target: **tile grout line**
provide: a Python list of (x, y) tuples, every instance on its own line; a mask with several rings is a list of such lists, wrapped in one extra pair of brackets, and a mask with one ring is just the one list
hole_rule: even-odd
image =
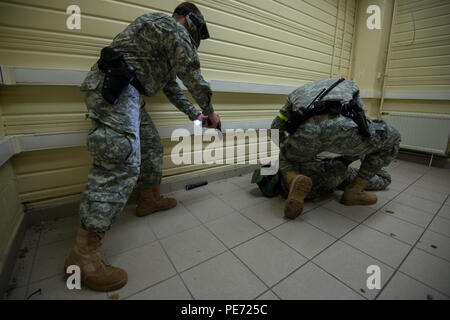
[[(372, 258), (385, 264), (390, 267), (394, 270), (390, 278), (386, 281), (384, 285), (377, 294), (374, 299), (375, 301), (381, 293), (387, 286), (390, 281), (395, 274), (398, 269), (413, 249), (424, 233), (428, 227), (427, 225), (422, 234), (418, 239), (414, 245), (408, 244), (411, 248), (404, 258), (400, 263), (400, 264), (397, 268), (393, 268), (387, 263), (365, 252), (342, 240), (342, 239), (348, 232), (338, 239), (343, 242), (349, 246)], [(379, 212), (384, 213), (379, 211), (389, 203), (399, 196), (406, 190), (413, 185), (430, 171), (430, 168), (415, 180), (405, 187), (406, 188), (388, 201), (381, 207), (364, 219), (355, 227), (351, 231), (362, 225), (368, 227), (363, 223), (374, 215)], [(375, 231), (384, 234), (384, 233), (378, 230), (371, 228)], [(440, 208), (436, 211), (435, 216), (439, 212)], [(398, 241), (400, 239), (392, 238)], [(399, 219), (407, 222), (409, 222), (405, 220)], [(432, 220), (428, 223), (431, 224)], [(441, 209), (443, 205), (442, 203)], [(437, 289), (431, 288), (435, 290)], [(401, 242), (406, 243), (402, 241)]]
[[(195, 215), (192, 212), (183, 201), (180, 201), (185, 209), (196, 219), (201, 223), (201, 224), (183, 231), (182, 232), (196, 228), (197, 227), (202, 226), (206, 228), (215, 238), (219, 240), (226, 249), (217, 254), (206, 259), (188, 268), (181, 271), (183, 273), (196, 267), (206, 262), (211, 260), (224, 253), (229, 252), (235, 255), (231, 249), (240, 245), (244, 243), (265, 233), (265, 232), (260, 233), (248, 240), (238, 244), (230, 248), (209, 229), (206, 223), (217, 220), (221, 218), (229, 215), (233, 213), (237, 213), (242, 215), (240, 211), (230, 206), (217, 194), (205, 188), (210, 194), (221, 201), (225, 205), (233, 210), (233, 211), (225, 215), (203, 222)], [(254, 274), (267, 288), (268, 286), (245, 264), (243, 265), (248, 268), (250, 272)], [(191, 294), (194, 300), (195, 299), (185, 283), (180, 274), (178, 274), (186, 287)], [(243, 188), (229, 181), (232, 184), (242, 190), (244, 190)], [(226, 192), (222, 194), (224, 194), (237, 191), (236, 190), (232, 191)], [(247, 207), (255, 206), (259, 204), (257, 204)], [(265, 229), (258, 225), (262, 229), (265, 231)], [(174, 265), (175, 270), (178, 272)], [(245, 217), (246, 218), (250, 220), (249, 218)], [(242, 210), (246, 208), (240, 209)], [(242, 263), (242, 261), (238, 258)]]
[[(246, 209), (257, 205), (258, 204), (253, 205), (253, 204), (247, 207), (240, 209), (239, 210), (234, 208), (224, 201), (221, 196), (222, 196), (228, 193), (234, 192), (239, 190), (230, 191), (220, 194), (216, 194), (206, 188), (205, 188), (211, 195), (212, 197), (216, 198), (222, 202), (222, 203), (228, 207), (229, 207), (235, 212), (240, 212), (240, 210)], [(202, 224), (211, 222), (227, 215), (229, 215), (227, 214), (214, 218), (204, 222), (199, 219), (188, 207), (189, 204), (187, 204), (182, 201), (179, 201), (182, 203), (186, 210), (187, 210)], [(246, 190), (236, 185), (235, 186), (242, 190)], [(194, 203), (203, 201), (205, 200), (198, 200), (200, 201), (191, 202)], [(266, 200), (262, 202), (266, 202), (268, 200)], [(228, 213), (230, 214), (234, 212), (232, 212)]]
[[(122, 251), (120, 251), (108, 256), (111, 257), (116, 256), (116, 255), (124, 253), (130, 250), (136, 249), (149, 244), (157, 240), (164, 240), (173, 236), (196, 228), (200, 226), (220, 219), (234, 213), (238, 213), (242, 215), (256, 224), (260, 227), (265, 230), (262, 226), (259, 225), (250, 218), (245, 216), (239, 211), (230, 207), (233, 211), (224, 215), (203, 222), (197, 217), (187, 208), (185, 204), (180, 201), (184, 208), (190, 213), (192, 217), (196, 219), (200, 224), (184, 229), (172, 234), (158, 237), (152, 229), (155, 239), (151, 241), (142, 244), (134, 247), (131, 247)], [(45, 244), (35, 248), (39, 248), (59, 243), (76, 237), (71, 235), (70, 237), (59, 239)], [(147, 221), (148, 226), (151, 230), (150, 222)], [(126, 226), (127, 225), (121, 225)]]
[(257, 296), (252, 300), (256, 300), (265, 294), (270, 292), (271, 293), (276, 296), (279, 300), (284, 300), (282, 299), (274, 292), (269, 288), (270, 289), (268, 289)]
[[(309, 258), (303, 255), (303, 254), (275, 235), (271, 233), (270, 234), (283, 243), (296, 252), (302, 256), (306, 258), (307, 261), (289, 273), (270, 287), (269, 287), (273, 292), (273, 288), (292, 275), (303, 267), (310, 262), (316, 265), (312, 260), (322, 253), (330, 247), (339, 241), (339, 239), (338, 239), (333, 236), (335, 240), (330, 244), (323, 249), (321, 250), (311, 258)], [(329, 275), (336, 279), (345, 286), (348, 287), (355, 292), (360, 295), (357, 291), (352, 288), (347, 284), (330, 273), (328, 271), (324, 270)], [(319, 230), (319, 231), (323, 231), (312, 225), (310, 224), (311, 226)], [(308, 224), (308, 222), (304, 221), (304, 222)]]
[[(327, 234), (336, 240), (315, 255), (310, 259), (294, 248), (270, 232), (275, 229), (286, 223), (290, 222), (290, 220), (287, 220), (280, 224), (271, 228), (266, 230), (266, 232), (262, 233), (239, 244), (229, 249), (230, 250), (247, 242), (265, 233), (269, 233), (277, 239), (299, 254), (307, 259), (307, 261), (283, 278), (277, 282), (273, 285), (268, 288), (278, 297), (272, 289), (277, 285), (297, 271), (309, 262), (310, 262), (316, 265), (312, 260), (334, 244), (341, 240), (344, 236), (356, 228), (378, 211), (380, 209), (376, 210), (365, 219), (361, 222), (355, 221), (346, 217), (348, 219), (357, 223), (355, 226), (338, 238), (326, 231), (304, 220), (303, 221), (311, 226), (316, 229)], [(332, 274), (325, 270), (319, 266), (319, 267), (325, 271), (331, 276), (352, 290), (359, 295), (362, 296), (359, 292), (350, 287), (344, 282), (337, 278)], [(304, 213), (312, 211), (324, 205), (330, 201), (326, 201), (326, 202), (311, 209)], [(373, 257), (362, 251), (357, 248), (353, 248), (369, 256), (375, 260), (383, 262), (377, 258)], [(343, 216), (343, 215), (333, 211), (333, 212)], [(364, 295), (363, 298), (367, 299)], [(334, 199), (330, 199), (331, 202)], [(239, 213), (246, 216), (240, 212)], [(251, 220), (251, 218), (247, 218)], [(249, 269), (249, 267), (245, 264)]]
[[(155, 238), (159, 240), (163, 240), (171, 237), (180, 233), (194, 229), (199, 226), (209, 222), (214, 221), (226, 216), (235, 212), (237, 212), (236, 210), (230, 207), (230, 208), (234, 210), (234, 212), (231, 212), (222, 216), (211, 219), (205, 222), (203, 222), (194, 214), (192, 212), (187, 206), (188, 204), (184, 203), (184, 201), (180, 200), (182, 201), (178, 201), (182, 206), (193, 218), (197, 220), (197, 221), (201, 224), (190, 227), (166, 236), (158, 237), (154, 231)], [(212, 195), (223, 202), (223, 200), (213, 193)], [(200, 202), (204, 200), (198, 200), (200, 201), (191, 202), (193, 203)], [(150, 222), (146, 222), (149, 224), (150, 226)], [(225, 202), (224, 204), (228, 206)], [(209, 189), (208, 192), (210, 192)]]
[[(10, 291), (12, 292), (17, 289), (25, 288), (25, 291), (24, 296), (22, 300), (23, 300), (27, 297), (29, 282), (32, 273), (34, 261), (38, 247), (37, 244), (36, 246), (31, 249), (31, 250), (35, 250), (35, 251), (32, 258), (31, 259), (31, 264), (30, 271), (28, 275), (25, 275), (26, 280), (23, 285), (19, 286), (14, 286), (14, 289)], [(11, 281), (15, 279), (14, 272), (16, 269), (17, 263), (20, 259), (17, 254), (13, 270), (11, 273), (11, 277), (8, 280), (7, 286), (11, 285), (15, 284)], [(9, 295), (7, 295), (8, 291), (8, 290), (3, 291), (5, 292), (1, 292), (0, 300), (5, 299), (3, 300), (8, 300)], [(23, 248), (23, 240), (21, 244), (20, 244), (19, 248)], [(40, 230), (37, 239), (39, 241), (40, 234)], [(25, 235), (24, 238), (25, 240)]]
[[(180, 275), (177, 274), (175, 274), (167, 278), (161, 280), (145, 288), (139, 290), (123, 298), (122, 300), (127, 300), (140, 293), (147, 290), (164, 282), (174, 278)], [(108, 293), (110, 293), (109, 291)]]
[[(233, 249), (246, 243), (256, 238), (265, 234), (265, 233), (269, 233), (273, 236), (270, 231), (284, 224), (290, 222), (287, 220), (278, 225), (266, 230), (266, 229), (241, 212), (241, 211), (261, 204), (262, 203), (258, 203), (253, 205), (237, 210), (231, 207), (233, 209), (242, 216), (246, 218), (254, 223), (261, 228), (264, 232), (258, 234), (251, 238), (247, 239), (247, 240), (228, 248), (228, 246), (211, 231), (205, 224), (200, 221), (204, 227), (216, 237), (227, 249), (227, 251), (231, 252), (243, 265), (263, 283), (268, 289), (253, 299), (255, 299), (260, 296), (269, 291), (271, 291), (278, 299), (282, 300), (271, 288), (273, 287), (268, 286), (250, 267), (235, 254), (232, 250)], [(209, 258), (209, 259), (203, 261), (198, 264), (187, 269), (182, 271), (184, 272), (193, 268), (203, 263), (212, 259), (225, 252), (225, 251), (221, 253)], [(292, 249), (303, 257), (307, 258), (302, 254), (288, 245), (288, 247)], [(311, 211), (320, 206), (319, 204), (317, 207), (312, 208), (307, 212)], [(191, 211), (187, 207), (186, 208), (190, 213)], [(218, 198), (224, 202), (219, 196)], [(263, 203), (268, 201), (268, 200), (261, 202)], [(244, 189), (237, 185), (239, 188)], [(226, 202), (225, 205), (229, 206)], [(305, 264), (303, 264), (299, 267), (301, 267)], [(282, 241), (276, 237), (275, 238)], [(218, 218), (213, 220), (221, 218), (221, 217)], [(235, 184), (231, 182), (231, 180), (230, 183)]]
[[(157, 238), (153, 240), (148, 242), (146, 242), (140, 245), (126, 249), (122, 251), (117, 252), (111, 255), (103, 256), (108, 259), (123, 254), (129, 251), (141, 248), (147, 246), (152, 243), (157, 241)], [(47, 276), (44, 277), (33, 281), (30, 281), (29, 284), (35, 284), (41, 281), (47, 280), (55, 277), (60, 275), (64, 275), (64, 272), (58, 272), (58, 273)], [(71, 239), (72, 238), (68, 238), (61, 241), (54, 242), (50, 244), (45, 245), (49, 245), (57, 243)]]
[[(125, 297), (124, 299), (127, 299), (139, 293), (149, 289), (159, 284), (176, 276), (179, 276), (183, 284), (186, 288), (188, 292), (191, 296), (194, 301), (195, 299), (190, 291), (187, 287), (180, 275), (177, 269), (173, 263), (159, 239), (155, 233), (149, 222), (150, 221), (145, 221), (145, 223), (148, 228), (152, 233), (155, 238), (155, 240), (143, 244), (120, 252), (116, 254), (109, 256), (112, 257), (128, 252), (128, 251), (144, 247), (154, 242), (158, 242), (158, 243), (174, 269), (176, 273), (173, 275), (169, 277), (152, 284)], [(108, 294), (112, 292), (107, 292), (107, 297), (108, 299)], [(185, 231), (187, 230), (183, 230), (178, 233)], [(191, 229), (190, 227), (188, 230)]]
[[(277, 239), (299, 254), (307, 259), (305, 263), (291, 272), (286, 276), (270, 287), (271, 291), (277, 285), (299, 270), (305, 265), (310, 262), (316, 265), (312, 260), (336, 243), (343, 237), (354, 229), (360, 225), (355, 226), (338, 238), (326, 231), (321, 229), (305, 220), (302, 220), (303, 222), (324, 233), (335, 239), (331, 244), (327, 246), (316, 254), (313, 257), (309, 258), (287, 243), (270, 232), (279, 226), (274, 227), (268, 230), (268, 232)], [(332, 274), (322, 268), (322, 269), (331, 276), (358, 294), (362, 295), (344, 282), (336, 277)], [(308, 211), (312, 211), (323, 206), (320, 205)], [(290, 222), (288, 220), (282, 224)]]
[[(139, 293), (149, 289), (159, 284), (176, 276), (179, 276), (185, 287), (187, 287), (186, 286), (178, 271), (170, 258), (162, 244), (160, 242), (153, 230), (149, 225), (150, 232), (151, 231), (156, 238), (157, 239), (149, 243), (155, 242), (159, 242), (158, 243), (169, 261), (171, 264), (175, 272), (175, 274), (150, 285), (131, 294), (125, 297), (124, 299), (127, 299)], [(186, 288), (188, 292), (194, 300), (196, 300), (195, 299), (192, 294), (188, 288)], [(140, 246), (138, 247), (140, 248), (145, 246), (149, 244), (148, 242), (146, 245)], [(122, 254), (128, 251), (130, 250), (128, 250), (121, 253)], [(111, 293), (112, 292), (108, 292), (107, 294)]]
[[(388, 284), (392, 279), (395, 274), (400, 271), (401, 272), (399, 269), (409, 256), (414, 249), (415, 249), (417, 244), (423, 236), (424, 234), (427, 230), (430, 224), (432, 223), (437, 214), (437, 211), (435, 215), (435, 216), (434, 216), (420, 236), (405, 256), (389, 278), (383, 287), (377, 295), (376, 299), (377, 299), (387, 286)], [(436, 288), (432, 287), (428, 284), (427, 286), (439, 292), (441, 291), (437, 289)], [(429, 254), (429, 253), (423, 250), (421, 251), (423, 251)], [(447, 196), (448, 200), (449, 196)], [(417, 249), (421, 249), (419, 248), (417, 248)]]
[[(446, 258), (440, 256), (431, 252), (427, 251), (424, 249), (417, 247), (414, 248), (418, 250), (426, 253), (433, 256), (438, 259), (443, 260), (449, 263), (450, 265), (450, 260)], [(425, 230), (427, 231), (434, 232), (430, 230), (429, 230)], [(420, 242), (420, 237), (419, 240)]]
[(414, 280), (431, 289), (434, 290), (439, 293), (448, 298), (450, 298), (450, 295), (432, 287), (429, 284), (425, 283), (422, 281), (400, 270), (398, 270), (398, 273), (402, 273), (401, 274)]
[[(405, 194), (411, 196), (419, 198), (423, 200), (434, 202), (439, 202), (443, 200), (438, 200), (434, 199), (426, 198), (419, 194), (415, 194), (406, 192)], [(443, 197), (445, 198), (443, 199), (447, 199), (447, 193), (443, 193), (435, 191), (435, 193), (439, 193), (446, 196)], [(424, 191), (430, 191), (429, 189), (421, 188)]]
[[(355, 249), (372, 258), (383, 263), (380, 259), (373, 257), (367, 253), (346, 243), (346, 242), (342, 240), (345, 236), (355, 229), (361, 225), (372, 216), (375, 214), (383, 207), (394, 199), (410, 186), (412, 185), (426, 174), (425, 173), (411, 183), (401, 192), (392, 199), (386, 202), (383, 206), (376, 210), (352, 228), (338, 238), (324, 231), (308, 222), (304, 220), (302, 220), (317, 229), (331, 236), (336, 239), (336, 240), (326, 247), (320, 251), (310, 259), (306, 263), (311, 262), (315, 264), (312, 260), (339, 241), (341, 241)], [(277, 285), (297, 271), (304, 266), (304, 264), (290, 273), (285, 277), (273, 285), (270, 289)], [(294, 248), (293, 248), (288, 244), (271, 233), (276, 238), (284, 243), (292, 249), (303, 256), (303, 255)], [(343, 284), (348, 287), (348, 285), (339, 279), (338, 280)], [(361, 294), (352, 288), (351, 289), (360, 295)], [(325, 270), (329, 275), (335, 277), (335, 276), (331, 274)], [(321, 207), (325, 204), (323, 204), (318, 207)], [(387, 284), (386, 281), (384, 288)], [(376, 299), (377, 295), (374, 299)]]
[[(415, 180), (408, 185), (399, 193), (387, 202), (383, 204), (383, 206), (376, 210), (371, 214), (364, 219), (357, 225), (344, 234), (336, 241), (322, 251), (310, 260), (313, 259), (336, 242), (341, 241), (344, 243), (370, 257), (385, 264), (390, 267), (388, 264), (375, 257), (374, 257), (363, 251), (342, 240), (346, 235), (361, 225), (366, 226), (364, 223), (366, 221), (378, 212), (382, 213), (380, 210), (396, 198), (430, 171), (430, 168)], [(381, 293), (387, 286), (390, 280), (395, 273), (395, 269), (391, 276), (378, 293), (373, 300), (376, 300)], [(383, 233), (375, 229), (374, 230), (383, 234)], [(322, 269), (328, 273), (325, 269), (321, 268)], [(412, 249), (415, 246), (411, 246)], [(398, 239), (393, 238), (397, 241)], [(438, 210), (436, 214), (440, 211)], [(311, 262), (315, 264), (312, 260)], [(335, 212), (339, 214), (341, 213)], [(401, 265), (402, 261), (400, 264)]]
[(357, 294), (367, 300), (371, 300), (367, 297), (362, 294), (355, 289), (351, 287), (342, 280), (340, 279), (336, 276), (327, 271), (324, 267), (320, 266), (319, 264), (315, 262), (311, 259), (311, 261), (310, 262), (332, 277)]
[[(236, 258), (259, 280), (269, 289), (263, 292), (267, 292), (269, 290), (270, 290), (268, 285), (250, 268), (238, 257), (236, 255), (232, 250), (232, 249), (245, 243), (257, 237), (262, 235), (267, 232), (265, 229), (258, 225), (263, 231), (263, 232), (258, 234), (251, 238), (243, 242), (231, 247), (229, 247), (213, 232), (210, 229), (205, 223), (203, 223), (196, 217), (202, 224), (201, 225), (205, 227), (218, 241), (222, 243), (222, 244), (227, 250), (224, 251), (208, 259), (203, 261), (198, 264), (187, 269), (182, 271), (185, 272), (191, 269), (224, 253), (228, 251), (229, 252)], [(251, 221), (250, 219), (241, 214), (242, 213), (231, 207), (236, 213)], [(210, 221), (213, 221), (221, 218), (220, 216), (219, 218)], [(187, 207), (185, 208), (190, 212), (191, 212)], [(229, 205), (225, 203), (228, 207)], [(276, 296), (279, 298), (277, 295)]]
[[(203, 263), (213, 259), (218, 256), (226, 252), (231, 250), (225, 246), (226, 250), (225, 250), (198, 263), (179, 272), (168, 255), (165, 249), (160, 240), (166, 239), (170, 237), (195, 228), (200, 226), (204, 226), (206, 228), (212, 233), (206, 225), (194, 215), (191, 212), (182, 201), (180, 201), (185, 209), (195, 218), (200, 222), (200, 224), (185, 230), (181, 231), (169, 236), (159, 239), (155, 234), (155, 240), (146, 244), (139, 246), (133, 249), (142, 247), (150, 243), (158, 241), (169, 260), (182, 281), (186, 288), (193, 298), (194, 301), (195, 299), (182, 278), (181, 273), (185, 272), (194, 268), (198, 266)], [(140, 292), (148, 289), (156, 285), (158, 283), (155, 283), (146, 288), (139, 291)], [(262, 232), (254, 237), (252, 239), (263, 234)], [(175, 276), (175, 275), (165, 279), (167, 280)], [(209, 220), (211, 221), (219, 219), (220, 217), (215, 219)], [(150, 225), (151, 232), (155, 233), (154, 232)], [(242, 244), (241, 243), (231, 248), (233, 248)], [(126, 250), (120, 253), (124, 253), (129, 250)], [(138, 292), (132, 294), (135, 295)], [(240, 212), (234, 211), (238, 213)], [(252, 240), (250, 239), (246, 241)], [(129, 297), (131, 296), (126, 296)]]
[(37, 256), (38, 251), (40, 247), (40, 245), (39, 247), (42, 231), (43, 230), (39, 230), (39, 233), (37, 241), (36, 247), (32, 261), (32, 263), (30, 273), (28, 276), (28, 279), (26, 285), (26, 292), (24, 298), (24, 300), (28, 300), (29, 296), (29, 290), (30, 284), (35, 283), (31, 281), (31, 277), (33, 273)]
[[(395, 275), (414, 249), (415, 249), (417, 244), (423, 236), (431, 224), (434, 220), (440, 210), (444, 205), (444, 204), (449, 198), (449, 196), (447, 196), (446, 200), (442, 203), (440, 207), (433, 216), (433, 217), (429, 222), (419, 237), (411, 247), (410, 249), (397, 267), (388, 279), (385, 284), (380, 290), (377, 295), (375, 299), (379, 299), (378, 298), (393, 278)], [(429, 170), (423, 174), (420, 178), (415, 181), (414, 182), (414, 183), (421, 178), (427, 173), (431, 170)], [(436, 291), (436, 289), (430, 286), (432, 288)]]
[[(393, 237), (389, 234), (388, 234), (383, 231), (377, 229), (371, 226), (363, 224), (362, 226), (373, 230), (383, 234), (405, 244), (409, 246), (413, 246), (415, 242), (413, 243), (409, 243), (395, 236), (396, 237)], [(430, 229), (427, 230), (427, 227), (420, 227), (420, 229), (422, 229), (425, 231), (429, 231), (439, 235), (450, 239), (450, 237), (444, 234), (434, 231)], [(436, 257), (447, 261), (450, 262), (450, 260), (447, 259), (439, 256), (420, 248), (418, 248), (416, 249), (421, 250), (426, 252)], [(403, 222), (407, 222), (409, 221), (403, 220), (401, 221)], [(418, 225), (412, 225), (419, 227)], [(419, 238), (423, 235), (421, 233), (421, 235)]]
[[(270, 289), (270, 287), (246, 264), (231, 250), (233, 249), (228, 248), (224, 242), (219, 238), (206, 226), (205, 226), (208, 230), (209, 232), (213, 234), (213, 236), (223, 244), (231, 254), (243, 264), (254, 276), (266, 286), (269, 291)], [(263, 232), (252, 238), (255, 238), (262, 235), (267, 232)], [(233, 248), (238, 246), (242, 244), (243, 243), (241, 243), (237, 245), (233, 247)], [(264, 291), (265, 292), (268, 290)]]
[[(448, 217), (442, 216), (438, 214), (438, 217), (442, 219), (450, 221), (450, 217)], [(444, 206), (445, 208), (445, 205)]]
[[(293, 220), (283, 218), (284, 220), (284, 221), (277, 225), (269, 228), (267, 229), (254, 220), (250, 217), (246, 216), (242, 211), (238, 211), (242, 216), (248, 219), (254, 223), (267, 232), (273, 231), (272, 230), (292, 221)], [(316, 209), (320, 206), (319, 204), (319, 206), (312, 208), (304, 212), (305, 213), (307, 213)], [(253, 237), (239, 244), (240, 245), (246, 242), (255, 238), (256, 237)], [(250, 208), (252, 207), (248, 207), (240, 210), (245, 210)], [(282, 208), (279, 209), (282, 210)], [(233, 248), (237, 246), (232, 247)]]
[[(150, 224), (147, 224), (154, 235), (158, 242), (158, 243), (164, 252), (167, 258), (171, 264), (175, 271), (178, 276), (182, 282), (184, 286), (190, 295), (193, 300), (196, 300), (190, 289), (189, 289), (181, 275), (170, 257), (167, 252), (160, 240), (157, 236)], [(149, 286), (148, 288), (144, 290), (146, 290), (150, 288)], [(155, 284), (151, 286), (152, 288)]]
[[(405, 222), (421, 228), (423, 229), (427, 226), (420, 225), (414, 222), (409, 221), (403, 218), (394, 216), (384, 212), (380, 211), (379, 213), (381, 213), (384, 215), (389, 216), (398, 220), (402, 222)], [(421, 211), (421, 212), (430, 216), (433, 217), (434, 214), (432, 214), (428, 212)], [(406, 205), (408, 204), (398, 203), (409, 208), (411, 208), (415, 209), (416, 208)]]
[[(428, 229), (428, 224), (427, 227), (427, 231), (433, 232), (434, 233), (443, 237), (448, 238), (450, 239), (450, 236), (446, 234), (436, 231), (432, 229)], [(434, 219), (434, 218), (438, 218), (440, 216), (434, 216), (431, 221), (435, 220)]]

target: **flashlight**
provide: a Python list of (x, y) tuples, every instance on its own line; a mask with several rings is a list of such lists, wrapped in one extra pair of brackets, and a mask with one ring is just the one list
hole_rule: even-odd
[(209, 126), (213, 125), (212, 124), (211, 120), (209, 118), (207, 119), (201, 119), (203, 120), (197, 119), (193, 121), (195, 125), (200, 126), (204, 126), (206, 124)]
[[(208, 118), (204, 119), (201, 119), (203, 120), (197, 119), (193, 121), (194, 125), (198, 126), (203, 127), (207, 124), (209, 126), (213, 125), (212, 124), (211, 120)], [(222, 132), (221, 127), (219, 127), (214, 130), (217, 130), (220, 134), (218, 135), (220, 140), (222, 140)]]

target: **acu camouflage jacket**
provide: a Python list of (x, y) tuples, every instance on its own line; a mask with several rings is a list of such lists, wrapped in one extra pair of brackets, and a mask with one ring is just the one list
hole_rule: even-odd
[[(180, 78), (202, 110), (207, 115), (214, 112), (211, 102), (212, 92), (209, 85), (202, 76), (200, 70), (200, 63), (196, 49), (187, 30), (169, 15), (162, 13), (149, 13), (139, 17), (123, 31), (115, 37), (109, 46), (122, 53), (126, 62), (136, 69), (135, 73), (139, 81), (145, 90), (145, 95), (150, 97), (162, 90), (171, 102), (181, 111), (188, 115), (191, 120), (195, 119), (200, 113), (186, 97), (176, 81), (176, 76)], [(84, 91), (93, 89), (103, 79), (103, 75), (95, 65), (88, 74), (80, 89)]]

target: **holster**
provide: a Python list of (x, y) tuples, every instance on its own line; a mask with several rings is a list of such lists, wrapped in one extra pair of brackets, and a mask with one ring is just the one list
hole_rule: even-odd
[(125, 62), (122, 54), (109, 47), (104, 47), (101, 52), (101, 56), (98, 62), (99, 69), (105, 73), (101, 94), (106, 101), (113, 105), (117, 103), (121, 95), (130, 83), (135, 86), (138, 91), (142, 93), (143, 89), (136, 77), (134, 73), (135, 69), (127, 64)]
[(358, 126), (358, 131), (359, 129), (360, 134), (366, 137), (370, 137), (371, 135), (370, 130), (369, 132), (368, 122), (364, 112), (354, 112), (352, 119)]
[(356, 123), (358, 127), (359, 133), (365, 137), (370, 137), (371, 135), (368, 122), (364, 111), (361, 107), (357, 105), (356, 101), (353, 99), (347, 104), (343, 106), (342, 111), (342, 115), (350, 118)]

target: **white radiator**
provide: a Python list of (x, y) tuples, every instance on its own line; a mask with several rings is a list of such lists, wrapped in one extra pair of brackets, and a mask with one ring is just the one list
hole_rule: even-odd
[(397, 129), (401, 135), (401, 148), (437, 154), (446, 155), (450, 132), (450, 115), (418, 113), (394, 112), (383, 112), (383, 119), (390, 125)]

